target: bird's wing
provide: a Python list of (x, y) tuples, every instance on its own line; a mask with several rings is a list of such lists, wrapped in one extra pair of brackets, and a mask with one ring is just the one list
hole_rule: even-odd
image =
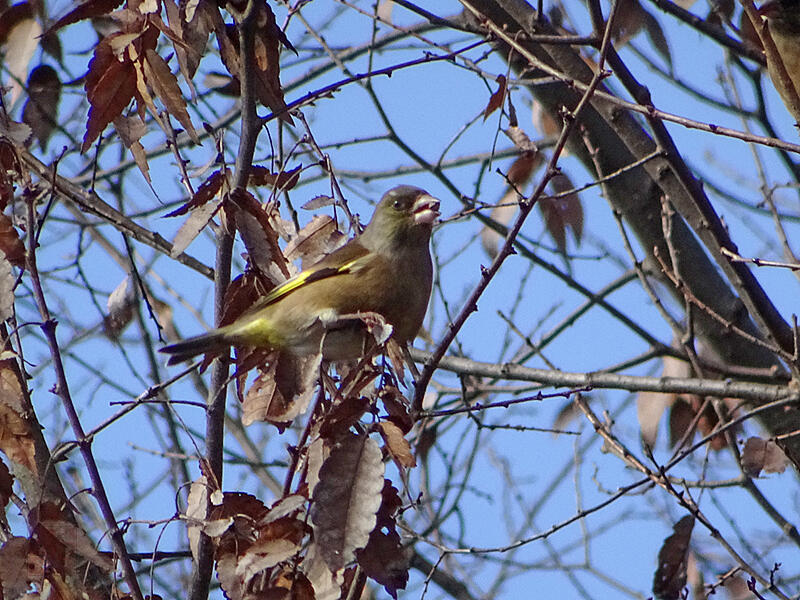
[(369, 251), (355, 240), (351, 242), (331, 253), (307, 269), (287, 280), (270, 291), (258, 304), (259, 308), (269, 305), (283, 298), (298, 288), (319, 280), (356, 271)]

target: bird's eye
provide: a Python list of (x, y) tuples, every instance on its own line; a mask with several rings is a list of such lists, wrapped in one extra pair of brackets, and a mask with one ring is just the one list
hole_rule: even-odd
[(397, 210), (402, 210), (404, 205), (404, 202), (400, 199), (396, 199), (393, 203), (393, 208)]

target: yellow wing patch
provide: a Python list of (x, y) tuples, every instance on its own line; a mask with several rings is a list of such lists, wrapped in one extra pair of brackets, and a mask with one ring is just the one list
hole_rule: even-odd
[(282, 283), (267, 294), (262, 301), (262, 306), (271, 304), (286, 296), (293, 291), (303, 286), (322, 279), (352, 272), (363, 257), (360, 257), (343, 264), (337, 267), (321, 267), (317, 269), (312, 269), (304, 271)]

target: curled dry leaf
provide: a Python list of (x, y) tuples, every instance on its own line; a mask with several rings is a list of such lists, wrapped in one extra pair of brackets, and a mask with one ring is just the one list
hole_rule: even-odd
[(0, 250), (3, 254), (4, 259), (10, 264), (21, 268), (25, 266), (26, 254), (26, 249), (17, 231), (14, 227), (10, 218), (3, 214), (0, 214)]
[(35, 457), (34, 443), (29, 424), (25, 417), (27, 413), (23, 389), (23, 383), (13, 358), (0, 359), (0, 449), (10, 460), (24, 468), (36, 478), (38, 472)]
[(6, 76), (5, 85), (11, 88), (6, 98), (5, 108), (13, 107), (22, 94), (23, 88), (20, 82), (25, 81), (30, 62), (39, 46), (42, 29), (39, 23), (34, 17), (34, 10), (29, 2), (22, 2), (4, 11), (0, 17), (0, 45), (3, 49), (3, 72)]
[(325, 207), (334, 205), (336, 203), (334, 198), (332, 196), (324, 195), (318, 195), (301, 205), (301, 208), (305, 210), (317, 210)]
[(384, 486), (381, 493), (381, 504), (377, 514), (376, 526), (370, 534), (369, 542), (365, 548), (356, 552), (358, 563), (369, 577), (383, 585), (387, 592), (396, 600), (398, 589), (404, 589), (408, 580), (408, 558), (396, 528), (396, 516), (402, 504), (398, 491), (388, 479), (384, 479)]
[(331, 572), (337, 571), (353, 560), (355, 550), (365, 547), (376, 522), (376, 513), (380, 507), (384, 468), (379, 447), (375, 441), (363, 434), (346, 437), (334, 448), (320, 470), (320, 480), (314, 490), (311, 514), (315, 542)]
[(550, 184), (557, 196), (541, 198), (537, 204), (543, 216), (547, 230), (562, 253), (566, 253), (566, 230), (570, 229), (578, 246), (582, 237), (583, 223), (583, 212), (581, 203), (577, 193), (569, 192), (575, 188), (565, 174), (558, 174), (551, 180)]
[(144, 71), (148, 83), (162, 102), (168, 113), (177, 119), (195, 144), (200, 142), (187, 110), (185, 100), (179, 86), (177, 79), (164, 59), (153, 48), (147, 48), (145, 52)]
[(261, 203), (249, 192), (240, 188), (234, 188), (226, 198), (240, 210), (235, 211), (236, 224), (246, 245), (250, 260), (266, 275), (276, 284), (288, 278), (290, 274), (286, 260), (279, 246), (279, 236), (273, 225), (274, 219), (270, 216), (277, 211), (277, 203), (273, 202)]
[(151, 184), (146, 152), (140, 140), (147, 132), (146, 126), (142, 120), (137, 117), (127, 117), (120, 115), (113, 120), (116, 131), (123, 143), (130, 151), (135, 161), (137, 166), (147, 182)]
[(357, 397), (345, 397), (334, 406), (325, 416), (320, 427), (319, 433), (322, 438), (336, 441), (335, 440), (342, 436), (347, 434), (352, 426), (357, 423), (370, 406), (369, 400), (362, 396)]
[(341, 596), (341, 586), (344, 581), (343, 573), (341, 570), (334, 572), (331, 571), (323, 558), (319, 544), (312, 542), (309, 547), (304, 560), (302, 566), (307, 577), (313, 587), (315, 600), (339, 600)]
[(339, 230), (336, 221), (329, 216), (315, 215), (289, 242), (286, 246), (284, 253), (287, 261), (293, 262), (299, 258), (303, 267), (313, 264), (343, 244), (346, 240), (345, 236)]
[(255, 165), (251, 167), (249, 177), (249, 185), (258, 186), (270, 186), (282, 190), (289, 190), (295, 187), (298, 183), (302, 164), (292, 169), (283, 171), (276, 173), (272, 172), (266, 167)]
[(13, 482), (14, 478), (9, 469), (1, 457), (0, 458), (0, 508), (5, 509), (5, 508), (12, 496)]
[[(113, 563), (97, 551), (94, 544), (84, 531), (62, 517), (57, 519), (40, 519), (38, 523), (37, 528), (44, 528), (69, 551), (93, 563), (108, 572), (113, 571)], [(41, 529), (37, 531), (41, 535)]]
[(187, 530), (190, 548), (194, 560), (198, 561), (198, 549), (200, 533), (207, 516), (208, 497), (207, 482), (205, 476), (201, 476), (190, 484), (188, 498), (187, 507), (185, 515), (187, 522)]
[(507, 89), (507, 79), (505, 75), (499, 75), (496, 80), (498, 84), (498, 89), (491, 95), (488, 103), (484, 111), (483, 116), (484, 121), (495, 111), (501, 107), (504, 101)]
[(32, 543), (26, 538), (17, 536), (8, 538), (0, 547), (0, 582), (2, 582), (2, 590), (5, 598), (20, 598), (25, 596), (29, 588), (30, 583), (41, 576), (33, 567), (34, 561), (29, 561), (29, 550)]
[(86, 76), (85, 89), (90, 106), (86, 132), (82, 143), (81, 152), (86, 151), (110, 122), (119, 116), (137, 92), (137, 67), (131, 58), (131, 54), (140, 57), (149, 48), (154, 49), (159, 33), (155, 27), (149, 27), (140, 33), (115, 33), (101, 40), (97, 45)]
[(379, 397), (388, 415), (388, 419), (400, 428), (403, 434), (407, 434), (412, 429), (414, 422), (409, 413), (410, 403), (396, 386), (386, 385), (381, 388), (379, 393)]
[(49, 28), (48, 33), (52, 33), (59, 29), (82, 20), (103, 16), (112, 11), (122, 4), (124, 0), (90, 0), (80, 4), (58, 20)]
[(741, 454), (741, 465), (746, 474), (752, 477), (758, 477), (762, 470), (766, 473), (780, 473), (784, 472), (789, 463), (789, 460), (781, 448), (773, 440), (765, 440), (754, 435), (747, 440)]
[(107, 301), (107, 313), (104, 318), (103, 323), (104, 331), (107, 336), (112, 339), (117, 339), (120, 334), (132, 320), (134, 315), (134, 298), (133, 289), (130, 284), (130, 279), (127, 275), (110, 294)]
[(4, 252), (0, 248), (0, 321), (4, 321), (12, 316), (13, 312), (14, 296), (14, 287), (16, 279), (14, 275), (11, 263), (6, 258)]
[(416, 462), (409, 443), (405, 438), (401, 429), (391, 421), (381, 421), (378, 425), (379, 431), (384, 441), (387, 451), (399, 468), (405, 467), (412, 468), (416, 466)]
[(654, 577), (653, 590), (654, 596), (660, 600), (678, 600), (686, 583), (687, 573), (687, 561), (691, 536), (694, 524), (694, 516), (686, 515), (674, 525), (673, 534), (665, 539), (658, 556), (658, 566)]
[(322, 358), (321, 352), (310, 356), (298, 357), (288, 353), (274, 352), (268, 364), (259, 368), (259, 374), (245, 396), (242, 408), (243, 413), (242, 418), (243, 424), (247, 426), (257, 421), (268, 421), (281, 429), (306, 410), (311, 399)]

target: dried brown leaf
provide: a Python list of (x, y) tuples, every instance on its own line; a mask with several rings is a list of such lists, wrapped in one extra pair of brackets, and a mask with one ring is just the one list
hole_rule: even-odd
[(39, 39), (42, 33), (42, 29), (38, 21), (34, 17), (30, 3), (24, 2), (3, 12), (0, 19), (3, 24), (0, 30), (0, 46), (4, 46), (3, 61), (3, 72), (9, 76), (6, 83), (10, 88), (5, 103), (5, 107), (13, 107), (23, 91), (23, 86), (19, 83), (26, 80), (30, 62), (39, 47)]
[(299, 181), (299, 175), (303, 165), (299, 165), (293, 169), (282, 171), (277, 173), (271, 172), (268, 168), (260, 166), (253, 166), (250, 171), (249, 178), (249, 185), (258, 186), (271, 186), (283, 190), (289, 190), (295, 187)]
[(328, 216), (314, 215), (311, 220), (289, 242), (286, 246), (284, 253), (287, 261), (293, 262), (299, 258), (304, 266), (312, 264), (342, 245), (346, 238), (339, 229), (335, 220)]
[(678, 600), (686, 583), (687, 569), (687, 561), (690, 541), (695, 519), (690, 515), (686, 515), (674, 525), (673, 534), (665, 539), (658, 556), (658, 566), (654, 577), (653, 590), (654, 596), (660, 600)]
[(412, 468), (416, 466), (416, 462), (410, 445), (404, 436), (402, 430), (392, 422), (388, 421), (381, 421), (378, 425), (379, 431), (387, 449), (390, 455), (399, 468), (405, 467)]
[(498, 89), (491, 95), (488, 103), (484, 111), (483, 116), (484, 121), (495, 111), (501, 107), (504, 101), (507, 90), (507, 80), (505, 76), (501, 74), (495, 79), (498, 84)]
[(38, 521), (37, 532), (41, 537), (41, 528), (45, 529), (69, 551), (93, 563), (109, 573), (113, 570), (113, 564), (110, 559), (100, 554), (92, 541), (85, 532), (74, 524), (68, 521), (59, 513), (59, 519), (42, 518)]
[(26, 251), (24, 245), (12, 223), (10, 218), (3, 214), (0, 214), (0, 250), (7, 261), (13, 265), (21, 268), (25, 266)]
[[(539, 200), (538, 205), (543, 215), (546, 227), (561, 252), (566, 252), (566, 233), (567, 229), (571, 230), (577, 245), (580, 244), (583, 228), (583, 211), (580, 199), (576, 193), (572, 192), (558, 197), (546, 197)], [(556, 194), (563, 194), (575, 188), (569, 178), (563, 174), (558, 174), (551, 180), (550, 185)]]
[(162, 101), (169, 114), (176, 118), (186, 131), (189, 136), (198, 145), (200, 142), (186, 107), (186, 103), (177, 80), (165, 60), (153, 48), (147, 48), (145, 52), (144, 70), (148, 84), (152, 87), (156, 94)]
[(315, 210), (336, 204), (335, 200), (332, 196), (326, 195), (318, 195), (301, 205), (301, 208), (305, 210)]
[(59, 19), (48, 29), (48, 33), (54, 32), (61, 28), (85, 19), (89, 19), (102, 16), (110, 13), (122, 4), (124, 0), (88, 0), (75, 8)]
[(409, 413), (410, 403), (396, 386), (386, 385), (381, 388), (379, 393), (379, 397), (382, 402), (390, 420), (399, 427), (403, 434), (407, 434), (412, 428), (414, 422)]
[(36, 572), (32, 567), (35, 562), (28, 560), (30, 548), (32, 544), (27, 538), (16, 536), (8, 539), (0, 548), (0, 581), (2, 585), (2, 591), (5, 598), (22, 598), (28, 590), (30, 582), (37, 580), (42, 576), (42, 571)]
[[(0, 509), (5, 509), (12, 495), (13, 482), (14, 478), (10, 472), (8, 467), (0, 456)], [(2, 581), (1, 576), (0, 581)]]
[(405, 589), (408, 581), (409, 562), (404, 550), (399, 534), (394, 530), (385, 533), (376, 529), (370, 535), (367, 546), (362, 550), (356, 551), (358, 562), (368, 577), (383, 585), (387, 593), (397, 600), (397, 589)]
[(365, 547), (376, 522), (376, 513), (380, 506), (384, 469), (378, 444), (366, 435), (355, 435), (345, 438), (334, 448), (320, 470), (320, 480), (314, 490), (311, 514), (315, 541), (328, 567), (334, 573), (353, 560), (355, 550)]
[(104, 332), (110, 339), (116, 339), (128, 325), (132, 320), (134, 316), (134, 298), (133, 289), (130, 285), (130, 278), (126, 276), (122, 281), (112, 292), (109, 296), (107, 302), (107, 313), (104, 318), (103, 323)]
[(279, 245), (279, 236), (273, 225), (273, 220), (270, 213), (277, 211), (277, 205), (273, 202), (262, 204), (248, 191), (240, 188), (236, 188), (229, 193), (227, 199), (240, 209), (236, 214), (236, 224), (246, 245), (251, 261), (267, 276), (276, 284), (288, 278), (290, 274), (287, 263)]
[(26, 412), (25, 407), (26, 402), (23, 391), (23, 385), (13, 358), (0, 360), (0, 449), (10, 460), (23, 466), (35, 476), (38, 472), (35, 457), (34, 443), (29, 425), (24, 416)]
[(210, 201), (220, 190), (224, 181), (228, 174), (227, 168), (225, 171), (217, 170), (207, 177), (195, 192), (190, 201), (182, 205), (178, 208), (163, 216), (168, 217), (180, 216), (187, 213), (192, 209), (203, 205)]
[(246, 426), (258, 421), (267, 421), (281, 428), (305, 411), (311, 399), (322, 358), (321, 353), (313, 356), (298, 357), (288, 353), (274, 352), (268, 364), (259, 368), (259, 374), (245, 395), (242, 407), (242, 421)]
[(280, 563), (294, 556), (300, 549), (299, 545), (287, 539), (267, 539), (259, 540), (253, 544), (238, 557), (235, 569), (236, 574), (244, 586), (248, 586), (253, 578), (261, 572)]
[(143, 146), (139, 140), (147, 133), (146, 125), (137, 117), (127, 117), (120, 115), (113, 120), (116, 131), (123, 143), (131, 152), (137, 166), (147, 182), (151, 184), (146, 152)]
[(789, 463), (789, 460), (781, 448), (773, 440), (765, 440), (753, 435), (747, 440), (741, 454), (741, 465), (746, 474), (752, 477), (758, 477), (762, 470), (766, 473), (780, 473), (784, 472)]
[(119, 116), (132, 99), (137, 88), (136, 69), (128, 54), (124, 52), (118, 60), (113, 49), (116, 41), (126, 39), (121, 32), (102, 39), (96, 46), (93, 57), (90, 62), (85, 84), (87, 99), (90, 105), (86, 131), (80, 152), (85, 152), (97, 138), (109, 123)]
[(335, 440), (346, 434), (353, 425), (360, 420), (360, 419), (370, 406), (369, 400), (362, 396), (353, 398), (345, 398), (333, 407), (325, 416), (321, 424), (319, 432), (320, 436), (326, 439)]

